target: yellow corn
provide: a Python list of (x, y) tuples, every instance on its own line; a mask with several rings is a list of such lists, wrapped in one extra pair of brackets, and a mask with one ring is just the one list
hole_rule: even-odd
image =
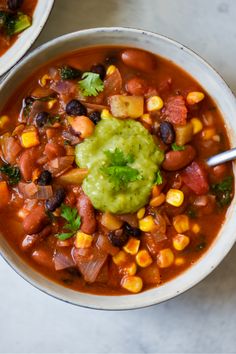
[(140, 119), (141, 121), (150, 125), (152, 125), (152, 123), (153, 123), (151, 118), (150, 115), (151, 114), (143, 114)]
[(9, 117), (6, 115), (4, 115), (0, 117), (0, 129), (6, 128), (5, 127), (10, 121)]
[(47, 74), (46, 74), (42, 76), (40, 80), (40, 83), (42, 87), (46, 86), (48, 80), (51, 80), (51, 77)]
[(47, 105), (49, 110), (52, 109), (57, 102), (57, 100), (55, 99), (51, 100), (47, 103)]
[(184, 194), (181, 190), (175, 189), (169, 189), (166, 196), (166, 201), (167, 203), (176, 207), (177, 207), (181, 206), (184, 200)]
[(173, 225), (175, 229), (178, 233), (183, 233), (189, 230), (190, 228), (189, 219), (187, 215), (183, 214), (179, 215), (178, 215), (173, 218)]
[(122, 273), (125, 275), (131, 275), (129, 276), (135, 275), (137, 270), (137, 266), (135, 262), (133, 262), (129, 263), (130, 264), (124, 266), (123, 268), (122, 266)]
[(149, 205), (153, 207), (157, 207), (159, 206), (165, 202), (165, 198), (166, 198), (165, 194), (161, 193), (160, 195), (151, 199), (149, 204), (151, 204)]
[(116, 69), (117, 69), (115, 65), (111, 65), (107, 68), (106, 75), (110, 76), (108, 75), (110, 75), (114, 73)]
[(196, 223), (192, 225), (191, 230), (193, 233), (198, 234), (200, 232), (200, 228), (199, 224)]
[(187, 96), (187, 102), (190, 106), (191, 105), (201, 102), (204, 98), (205, 97), (204, 93), (195, 91), (194, 92), (190, 92)]
[(209, 140), (213, 138), (213, 137), (216, 133), (215, 129), (213, 128), (207, 128), (202, 131), (202, 136), (203, 140)]
[(121, 266), (125, 264), (126, 263), (128, 263), (129, 259), (129, 257), (126, 252), (125, 252), (122, 250), (117, 253), (117, 254), (112, 257), (113, 261), (117, 266)]
[(137, 213), (137, 217), (138, 219), (142, 219), (144, 217), (145, 213), (145, 211), (146, 211), (144, 207), (140, 209)]
[(113, 117), (109, 110), (107, 109), (103, 109), (101, 113), (101, 118), (104, 119), (108, 119), (113, 118)]
[(22, 133), (21, 138), (21, 143), (24, 148), (28, 148), (39, 145), (40, 143), (38, 134), (36, 130), (30, 130)]
[(93, 237), (91, 235), (84, 233), (80, 231), (78, 231), (76, 235), (75, 243), (75, 247), (78, 248), (87, 248), (91, 247), (92, 241), (93, 241)]
[(135, 238), (131, 237), (127, 243), (123, 248), (126, 252), (132, 255), (134, 255), (138, 252), (140, 244), (140, 240), (139, 240)]
[(160, 268), (166, 268), (172, 265), (174, 261), (174, 255), (171, 249), (169, 248), (165, 248), (167, 249), (163, 249), (160, 251), (159, 252), (157, 256), (157, 263)]
[(114, 215), (108, 212), (105, 212), (102, 216), (101, 220), (101, 224), (109, 230), (116, 230), (121, 228), (123, 224), (124, 223), (120, 220)]
[(180, 266), (184, 264), (185, 263), (185, 259), (182, 257), (177, 257), (175, 260), (174, 264), (177, 266)]
[(177, 251), (181, 251), (185, 249), (189, 244), (190, 242), (190, 238), (188, 236), (181, 234), (176, 234), (178, 235), (174, 236), (172, 242), (173, 242), (173, 246)]
[(141, 278), (142, 277), (134, 276), (126, 276), (122, 278), (121, 282), (121, 286), (125, 289), (133, 293), (137, 293), (141, 291), (143, 286), (143, 282)]
[(200, 119), (196, 118), (192, 118), (191, 121), (191, 123), (193, 127), (193, 134), (197, 134), (198, 133), (203, 129), (203, 125)]
[(139, 221), (139, 226), (140, 230), (146, 232), (150, 232), (154, 230), (156, 226), (155, 221), (154, 223), (154, 218), (150, 215), (140, 220)]
[(152, 263), (152, 259), (148, 251), (146, 250), (140, 250), (137, 254), (135, 258), (136, 258), (136, 261), (139, 266), (144, 268), (148, 266)]
[(160, 98), (162, 97), (157, 96), (154, 96), (150, 97), (147, 101), (147, 110), (151, 112), (154, 111), (162, 109), (164, 104), (162, 99)]

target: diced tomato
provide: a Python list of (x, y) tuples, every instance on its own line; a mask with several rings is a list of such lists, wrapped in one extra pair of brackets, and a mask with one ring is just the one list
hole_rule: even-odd
[(163, 110), (164, 115), (166, 118), (166, 120), (174, 124), (184, 125), (186, 124), (187, 114), (187, 108), (185, 102), (184, 97), (180, 95), (176, 96), (169, 97), (165, 104), (165, 106)]
[(184, 183), (193, 191), (198, 195), (202, 195), (207, 193), (209, 189), (209, 184), (207, 179), (207, 175), (203, 165), (200, 164), (196, 162), (192, 162), (192, 164), (187, 167), (182, 173), (181, 176)]

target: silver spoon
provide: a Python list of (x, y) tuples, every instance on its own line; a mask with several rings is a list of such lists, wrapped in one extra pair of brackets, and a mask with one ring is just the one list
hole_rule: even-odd
[(234, 149), (231, 149), (213, 156), (209, 158), (206, 162), (208, 166), (212, 167), (236, 159), (236, 148), (232, 148)]

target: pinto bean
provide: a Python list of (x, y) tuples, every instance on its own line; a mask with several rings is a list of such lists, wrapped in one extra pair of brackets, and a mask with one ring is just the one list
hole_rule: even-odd
[(26, 150), (22, 153), (22, 154), (19, 161), (19, 166), (21, 174), (25, 180), (26, 181), (27, 181), (31, 180), (33, 171), (37, 166), (37, 160), (39, 156), (39, 152), (38, 152), (37, 148), (31, 148)]
[(65, 156), (66, 154), (65, 148), (62, 146), (56, 143), (47, 143), (44, 150), (45, 155), (47, 156), (49, 160), (52, 160), (56, 158), (61, 156)]
[(155, 69), (156, 67), (156, 60), (154, 56), (153, 55), (142, 50), (134, 49), (127, 49), (122, 52), (121, 56), (122, 60), (126, 65), (135, 69), (147, 72), (149, 72)]
[(91, 234), (95, 232), (96, 228), (96, 220), (95, 215), (94, 208), (91, 202), (88, 197), (84, 194), (83, 194), (79, 196), (77, 203), (77, 208), (78, 212), (81, 217), (82, 224), (81, 225), (81, 230), (86, 233)]
[(38, 206), (30, 212), (31, 213), (27, 215), (23, 221), (23, 227), (25, 232), (29, 235), (35, 234), (38, 233), (43, 230), (44, 227), (49, 224), (50, 220), (49, 219), (45, 212), (45, 208), (42, 206)]
[(162, 165), (163, 169), (167, 170), (168, 171), (175, 171), (181, 169), (185, 167), (192, 162), (196, 154), (196, 150), (190, 145), (186, 145), (184, 150), (180, 151), (170, 151), (166, 153), (165, 158), (165, 159)]
[(137, 96), (142, 96), (146, 93), (148, 89), (147, 84), (143, 79), (136, 77), (132, 77), (126, 84), (126, 90), (131, 94)]

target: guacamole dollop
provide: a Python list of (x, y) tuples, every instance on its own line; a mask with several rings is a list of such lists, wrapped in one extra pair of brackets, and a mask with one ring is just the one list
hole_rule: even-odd
[[(108, 211), (116, 214), (131, 213), (135, 212), (147, 203), (152, 189), (159, 166), (163, 160), (164, 156), (163, 152), (158, 149), (150, 133), (139, 122), (129, 119), (120, 120), (115, 118), (102, 120), (97, 124), (93, 135), (77, 145), (75, 153), (77, 165), (81, 168), (88, 168), (89, 172), (82, 185), (84, 191), (90, 199), (95, 208), (104, 212)], [(116, 153), (121, 155), (121, 159), (113, 158)], [(117, 185), (117, 178), (121, 178), (119, 183)], [(122, 179), (122, 172), (124, 176)]]

